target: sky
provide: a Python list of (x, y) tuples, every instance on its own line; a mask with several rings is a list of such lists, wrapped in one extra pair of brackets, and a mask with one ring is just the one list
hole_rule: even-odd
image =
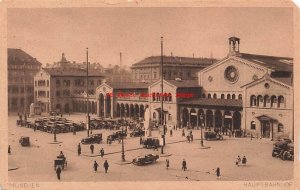
[(21, 48), (44, 64), (59, 61), (63, 52), (69, 61), (86, 62), (86, 48), (89, 48), (89, 62), (98, 62), (104, 66), (120, 64), (120, 52), (122, 52), (122, 64), (129, 66), (147, 57), (160, 54), (160, 37), (164, 36), (164, 55), (182, 56), (193, 57), (205, 57), (224, 58), (228, 52), (228, 38), (235, 35), (241, 39), (240, 52), (268, 55), (293, 57), (293, 14), (291, 8), (209, 8), (202, 7), (197, 8), (107, 8), (48, 8), (8, 9), (7, 22), (8, 48)]

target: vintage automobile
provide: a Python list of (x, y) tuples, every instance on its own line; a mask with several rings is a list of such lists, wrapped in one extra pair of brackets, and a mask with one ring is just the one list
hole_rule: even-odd
[(60, 114), (56, 111), (52, 111), (48, 114), (51, 116), (58, 116)]
[(128, 137), (127, 136), (127, 134), (124, 130), (123, 132), (121, 131), (116, 131), (116, 132), (112, 134), (107, 136), (107, 142), (112, 141), (118, 140), (124, 138)]
[(274, 157), (278, 157), (282, 159), (283, 160), (294, 160), (294, 147), (293, 143), (289, 143), (289, 141), (281, 140), (283, 141), (278, 141), (273, 144), (272, 156)]
[(207, 140), (223, 140), (223, 136), (220, 134), (213, 131), (208, 131), (204, 132), (204, 139)]
[(19, 140), (20, 145), (23, 146), (30, 146), (30, 138), (28, 137), (24, 137), (22, 136)]
[(150, 164), (155, 163), (158, 158), (159, 160), (159, 156), (158, 155), (148, 154), (147, 155), (136, 157), (138, 158), (134, 158), (132, 162), (134, 165), (141, 166)]
[(156, 148), (160, 147), (160, 143), (158, 138), (154, 138), (148, 137), (150, 138), (145, 138), (147, 139), (143, 140), (143, 147), (146, 148)]
[(81, 140), (81, 143), (84, 144), (92, 144), (96, 143), (100, 144), (102, 141), (102, 134), (94, 134), (90, 136)]
[(145, 131), (143, 130), (134, 130), (134, 131), (130, 133), (130, 137), (138, 137), (145, 136)]

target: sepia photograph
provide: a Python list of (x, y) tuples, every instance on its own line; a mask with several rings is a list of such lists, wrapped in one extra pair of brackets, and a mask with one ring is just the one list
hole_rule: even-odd
[(7, 90), (7, 104), (8, 118), (7, 135), (8, 182), (132, 182), (171, 181), (184, 182), (207, 181), (288, 181), (294, 179), (294, 140), (294, 118), (294, 11), (292, 7), (125, 7), (93, 7), (7, 8)]

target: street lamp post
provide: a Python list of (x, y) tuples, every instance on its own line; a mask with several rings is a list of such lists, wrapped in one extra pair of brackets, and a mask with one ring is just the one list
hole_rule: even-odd
[(161, 125), (163, 128), (163, 134), (162, 136), (163, 140), (163, 144), (161, 148), (161, 154), (163, 154), (165, 143), (165, 127), (164, 123), (163, 102), (164, 98), (163, 93), (163, 83), (164, 75), (163, 71), (164, 73), (163, 64), (163, 37), (161, 37), (161, 69), (160, 67), (161, 71), (160, 73), (161, 75), (161, 97), (160, 95), (161, 101), (161, 122), (160, 120)]
[(56, 129), (56, 122), (54, 120), (54, 142), (57, 142)]
[(124, 144), (124, 137), (123, 132), (124, 134), (123, 126), (122, 128), (122, 138), (121, 136), (122, 140), (122, 161), (125, 162), (125, 157)]
[(88, 64), (89, 66), (88, 57), (88, 48), (86, 48), (87, 52), (86, 51), (87, 61), (86, 76), (86, 89), (87, 97), (86, 95), (87, 109), (87, 135), (89, 138), (90, 128), (90, 124), (89, 126), (90, 121), (89, 110), (89, 91), (88, 93), (89, 88), (88, 81), (89, 83), (88, 78), (88, 74), (89, 76), (88, 71), (89, 69)]

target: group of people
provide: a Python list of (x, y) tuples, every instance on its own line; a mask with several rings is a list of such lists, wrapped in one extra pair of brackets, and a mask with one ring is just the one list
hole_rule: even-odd
[[(189, 143), (192, 142), (193, 142), (193, 135), (192, 130), (190, 130), (188, 135), (186, 136), (187, 140)], [(183, 128), (182, 133), (182, 137), (185, 137), (185, 131)]]
[(236, 165), (239, 166), (242, 164), (242, 165), (246, 165), (247, 161), (247, 159), (244, 155), (242, 159), (241, 158), (238, 154), (238, 156), (236, 160)]
[[(103, 165), (104, 169), (105, 169), (105, 173), (109, 172), (108, 171), (109, 165), (107, 160), (106, 159)], [(94, 160), (94, 165), (93, 166), (95, 174), (96, 173), (98, 169), (99, 165), (96, 160), (95, 162)]]

